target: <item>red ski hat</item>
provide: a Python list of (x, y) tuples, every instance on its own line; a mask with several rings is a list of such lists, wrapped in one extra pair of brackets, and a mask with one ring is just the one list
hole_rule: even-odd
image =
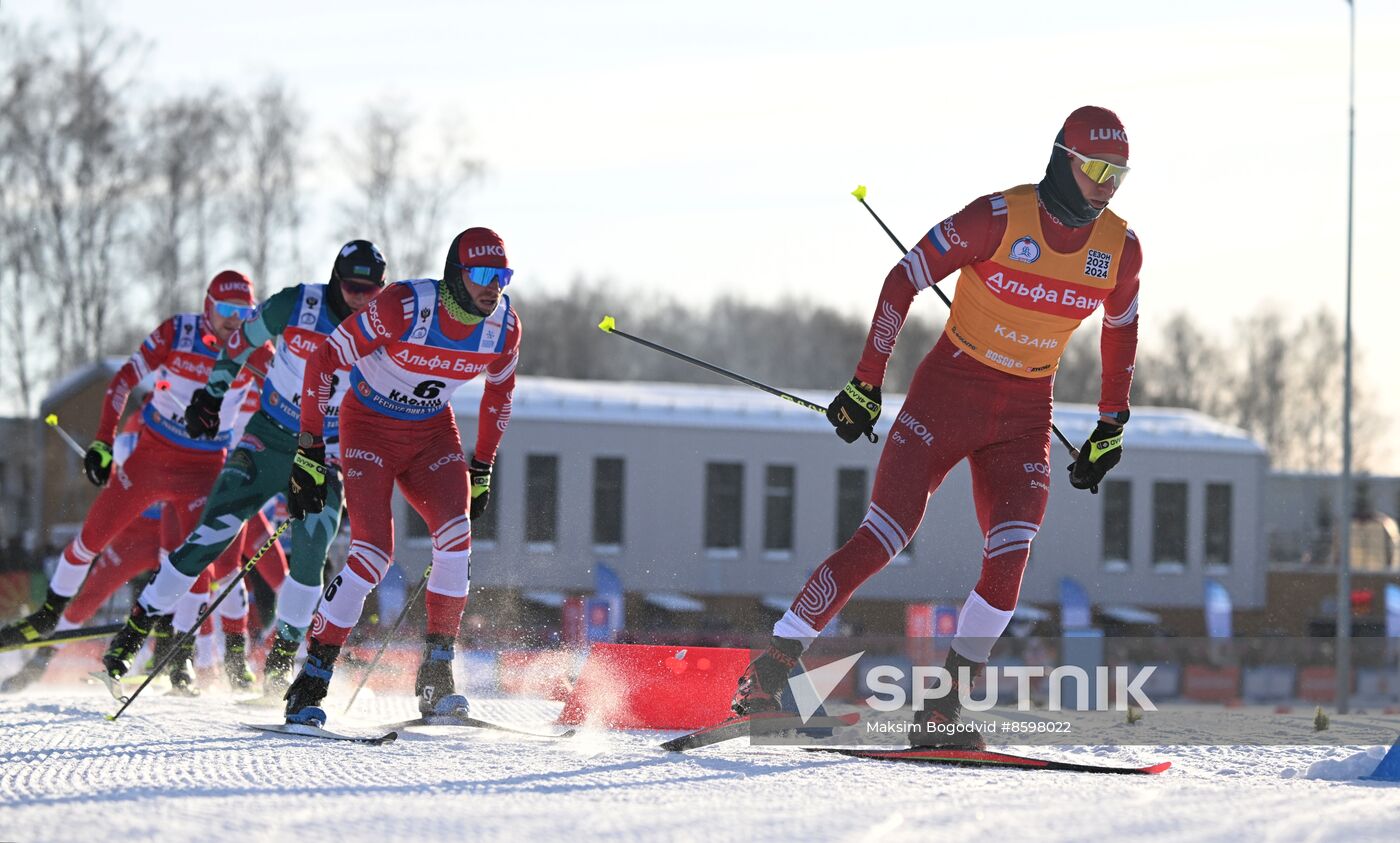
[(243, 273), (231, 270), (225, 270), (218, 273), (211, 281), (207, 289), (207, 298), (211, 301), (227, 302), (242, 305), (251, 306), (255, 304), (254, 287), (250, 279)]
[(1083, 106), (1072, 112), (1066, 120), (1062, 130), (1063, 144), (1086, 156), (1092, 157), (1103, 154), (1121, 155), (1126, 159), (1129, 155), (1129, 142), (1122, 123), (1113, 111), (1097, 106)]
[(455, 263), (461, 266), (482, 266), (502, 268), (508, 268), (509, 265), (503, 241), (500, 236), (490, 229), (482, 227), (473, 227), (462, 232), (454, 239), (447, 258), (449, 264)]

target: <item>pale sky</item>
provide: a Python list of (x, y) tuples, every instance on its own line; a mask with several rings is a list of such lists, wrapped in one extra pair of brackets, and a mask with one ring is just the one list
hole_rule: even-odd
[[(1144, 247), (1141, 316), (1146, 341), (1169, 313), (1187, 308), (1227, 343), (1233, 319), (1272, 304), (1294, 315), (1323, 307), (1342, 314), (1345, 276), (1348, 6), (1344, 1), (1147, 3), (1068, 7), (1038, 2), (586, 2), (384, 2), (199, 4), (122, 0), (104, 4), (113, 19), (153, 41), (146, 74), (161, 94), (220, 84), (244, 92), (272, 73), (284, 76), (311, 112), (317, 200), (304, 249), (312, 258), (332, 247), (330, 201), (339, 196), (328, 136), (352, 127), (365, 102), (391, 99), (421, 114), (425, 133), (442, 118), (460, 121), (489, 172), (443, 226), (443, 246), (466, 225), (488, 225), (503, 234), (520, 285), (554, 290), (578, 274), (615, 279), (621, 295), (652, 288), (700, 302), (723, 290), (763, 300), (791, 292), (868, 316), (885, 273), (899, 255), (848, 193), (866, 183), (870, 202), (907, 244), (978, 194), (1040, 179), (1056, 129), (1073, 107), (1091, 103), (1114, 108), (1128, 128), (1134, 170), (1112, 206), (1138, 232)], [(1359, 377), (1392, 418), (1400, 420), (1393, 321), (1400, 310), (1393, 227), (1400, 221), (1400, 3), (1358, 0), (1355, 330), (1365, 361)], [(29, 19), (59, 4), (4, 1), (5, 14)], [(1380, 442), (1384, 470), (1400, 473), (1400, 448)], [(943, 305), (929, 295), (914, 311), (930, 319)]]

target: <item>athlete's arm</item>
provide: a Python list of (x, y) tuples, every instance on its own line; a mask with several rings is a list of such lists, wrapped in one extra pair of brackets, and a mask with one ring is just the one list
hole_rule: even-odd
[(239, 436), (252, 415), (259, 409), (261, 401), (261, 390), (273, 357), (275, 353), (271, 346), (263, 344), (249, 355), (239, 374), (230, 387), (233, 392), (241, 395), (240, 404), (232, 429)]
[(280, 290), (261, 304), (254, 315), (232, 334), (222, 349), (210, 375), (205, 389), (212, 397), (222, 397), (238, 378), (240, 370), (247, 362), (254, 351), (281, 334), (286, 327), (298, 300), (300, 288), (295, 286)]
[(323, 434), (324, 416), (334, 392), (336, 378), (347, 372), (361, 359), (381, 346), (402, 335), (409, 325), (415, 308), (415, 299), (412, 286), (404, 283), (394, 283), (384, 289), (357, 314), (341, 322), (309, 359), (305, 371), (302, 402), (300, 412), (301, 429), (319, 437)]
[(1102, 380), (1099, 407), (1101, 414), (1111, 414), (1127, 410), (1137, 347), (1139, 276), (1142, 260), (1141, 245), (1131, 229), (1125, 241), (1123, 257), (1119, 267), (1114, 289), (1105, 301), (1101, 339)]
[(478, 413), (478, 431), (474, 449), (474, 459), (487, 464), (493, 463), (501, 440), (510, 420), (513, 394), (522, 328), (518, 315), (512, 308), (509, 315), (510, 322), (508, 326), (505, 351), (488, 366), (485, 373), (485, 385)]
[(170, 352), (175, 336), (175, 320), (172, 316), (155, 329), (122, 366), (114, 376), (107, 387), (95, 439), (109, 444), (113, 441), (117, 425), (131, 391), (144, 377), (164, 363)]
[(889, 359), (914, 297), (959, 268), (991, 257), (1001, 240), (1006, 226), (1005, 203), (998, 193), (980, 197), (930, 230), (886, 276), (861, 358), (855, 372), (857, 380), (876, 386), (882, 385)]

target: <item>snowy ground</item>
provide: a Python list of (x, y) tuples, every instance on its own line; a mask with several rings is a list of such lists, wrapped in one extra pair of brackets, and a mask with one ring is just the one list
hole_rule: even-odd
[[(739, 742), (674, 756), (657, 749), (658, 734), (585, 732), (573, 740), (553, 742), (447, 727), (406, 730), (395, 744), (373, 747), (259, 734), (239, 728), (239, 721), (276, 722), (277, 712), (238, 706), (218, 693), (195, 700), (145, 696), (116, 724), (101, 717), (115, 706), (97, 687), (49, 687), (0, 699), (0, 841), (198, 839), (355, 841), (601, 838), (605, 839), (918, 840), (1028, 839), (1053, 840), (1400, 840), (1400, 786), (1357, 781), (1374, 766), (1382, 749), (1307, 747), (1131, 747), (1111, 750), (1035, 748), (1037, 755), (1128, 764), (1172, 759), (1174, 768), (1156, 778), (975, 770), (810, 756), (787, 747), (748, 747)], [(408, 697), (362, 698), (351, 717), (333, 716), (332, 726), (350, 732), (413, 716)], [(526, 725), (547, 725), (552, 704), (485, 700), (473, 712)]]

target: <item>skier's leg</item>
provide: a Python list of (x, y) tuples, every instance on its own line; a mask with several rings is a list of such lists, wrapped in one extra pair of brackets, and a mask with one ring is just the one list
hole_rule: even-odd
[(427, 625), (424, 655), (414, 684), (422, 713), (448, 713), (465, 708), (466, 699), (456, 695), (453, 668), (455, 645), (468, 595), (470, 574), (471, 524), (468, 513), (470, 498), (467, 461), (462, 452), (458, 430), (450, 415), (444, 414), (444, 423), (436, 424), (430, 441), (399, 478), (399, 485), (406, 499), (422, 516), (433, 536), (432, 567), (426, 590)]

